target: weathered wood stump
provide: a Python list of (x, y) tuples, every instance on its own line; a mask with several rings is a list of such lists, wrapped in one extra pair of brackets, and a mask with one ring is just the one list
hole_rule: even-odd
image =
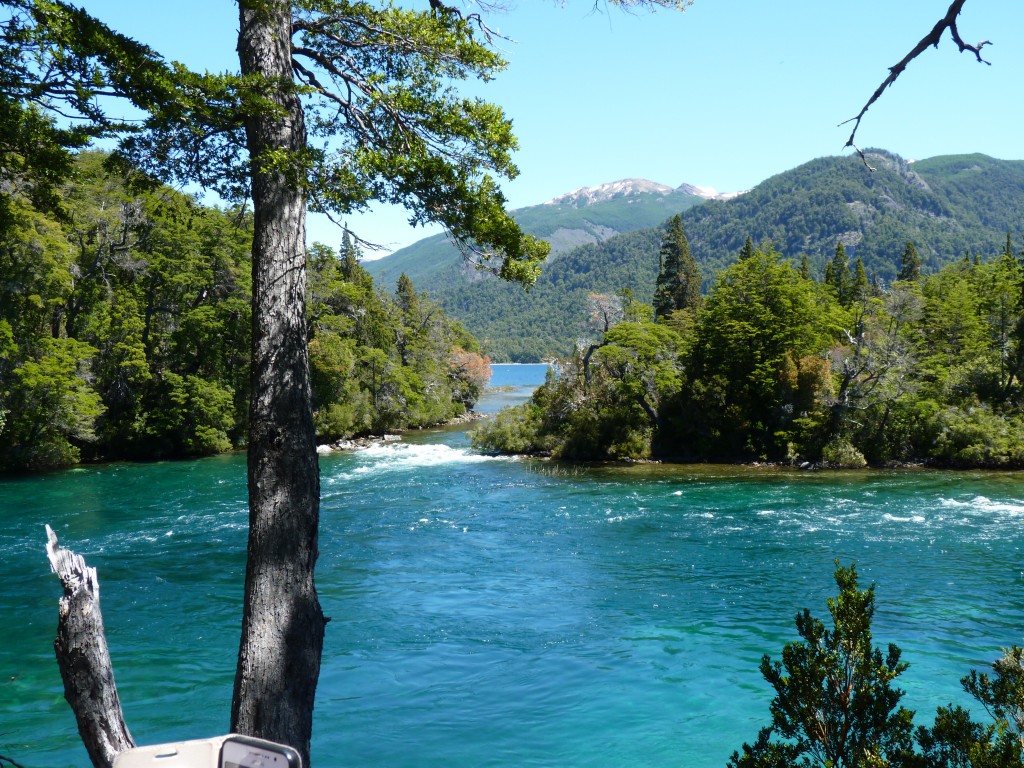
[(110, 768), (118, 752), (136, 746), (125, 724), (117, 691), (100, 608), (97, 569), (87, 566), (83, 557), (59, 546), (55, 532), (47, 525), (47, 554), (51, 568), (61, 581), (64, 591), (59, 603), (59, 621), (54, 647), (64, 687), (64, 695), (75, 715), (80, 735), (96, 768)]

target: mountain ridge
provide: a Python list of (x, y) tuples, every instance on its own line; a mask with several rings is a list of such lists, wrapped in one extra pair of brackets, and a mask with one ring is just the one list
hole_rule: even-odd
[(581, 187), (546, 201), (543, 205), (567, 205), (580, 208), (618, 198), (641, 194), (654, 194), (669, 195), (675, 192), (704, 199), (729, 199), (743, 193), (743, 191), (720, 193), (710, 186), (701, 186), (685, 183), (673, 187), (642, 178), (628, 178), (602, 184), (595, 187)]
[[(597, 236), (575, 247), (564, 248), (549, 259), (536, 286), (527, 293), (494, 279), (482, 279), (457, 260), (437, 264), (410, 278), (487, 346), (494, 359), (526, 362), (569, 353), (577, 337), (585, 334), (586, 304), (589, 293), (614, 293), (628, 287), (640, 301), (650, 302), (658, 267), (658, 254), (663, 222), (681, 211), (692, 253), (699, 263), (706, 290), (716, 273), (733, 261), (748, 236), (757, 244), (769, 239), (784, 257), (797, 261), (806, 254), (813, 274), (820, 277), (838, 242), (844, 242), (851, 264), (860, 256), (868, 272), (884, 283), (894, 278), (906, 243), (913, 239), (928, 271), (969, 254), (990, 257), (1002, 251), (1009, 231), (1018, 243), (1024, 220), (1024, 161), (1000, 160), (979, 154), (941, 156), (910, 162), (886, 150), (866, 150), (872, 171), (857, 156), (820, 157), (765, 180), (747, 192), (729, 199), (708, 200), (674, 190), (670, 193), (643, 192), (577, 209), (566, 206), (551, 208), (561, 223), (603, 231), (629, 228), (609, 237)], [(639, 210), (657, 221), (644, 227), (625, 220)], [(534, 235), (554, 234), (541, 227), (530, 229), (528, 215), (520, 223)], [(541, 215), (534, 222), (550, 225), (555, 219)], [(614, 215), (610, 225), (599, 220), (603, 214)], [(384, 273), (389, 281), (397, 280), (398, 271)], [(544, 205), (526, 211), (545, 213)], [(686, 209), (669, 210), (686, 201)]]
[[(706, 201), (711, 188), (684, 184), (676, 188), (643, 179), (627, 179), (592, 187), (581, 187), (540, 204), (517, 209), (511, 212), (524, 231), (547, 241), (551, 247), (549, 263), (564, 253), (580, 246), (601, 242), (618, 234), (656, 225), (675, 214)], [(404, 272), (417, 287), (433, 292), (437, 275), (457, 266), (465, 281), (476, 282), (484, 276), (464, 263), (458, 250), (448, 242), (444, 234), (425, 238), (382, 258), (365, 262), (364, 266), (377, 282), (393, 283)]]

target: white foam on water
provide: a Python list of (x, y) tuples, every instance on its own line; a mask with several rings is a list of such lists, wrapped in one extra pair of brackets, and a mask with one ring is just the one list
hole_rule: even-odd
[(451, 463), (480, 463), (493, 460), (493, 457), (486, 456), (446, 445), (440, 444), (385, 443), (369, 446), (356, 453), (362, 459), (378, 460), (418, 466), (428, 466)]
[(611, 509), (606, 509), (604, 521), (611, 524), (620, 523), (627, 521), (648, 519), (649, 515), (644, 508), (637, 508), (630, 511), (622, 512)]
[(450, 465), (468, 465), (499, 461), (512, 461), (515, 457), (487, 456), (464, 449), (438, 444), (386, 443), (366, 447), (352, 452), (353, 457), (361, 464), (349, 471), (325, 479), (329, 485), (338, 480), (385, 471), (403, 471), (412, 469)]
[(1024, 502), (996, 501), (984, 496), (977, 496), (968, 501), (943, 498), (939, 500), (940, 506), (951, 509), (970, 510), (979, 512), (1018, 515), (1024, 515)]
[(927, 519), (921, 515), (898, 516), (890, 513), (887, 513), (882, 516), (882, 519), (889, 522), (906, 523), (924, 523)]
[(456, 531), (460, 530), (464, 533), (468, 532), (468, 526), (464, 526), (460, 522), (442, 517), (437, 517), (431, 518), (425, 517), (421, 517), (407, 527), (409, 531), (414, 532), (423, 528), (438, 526)]

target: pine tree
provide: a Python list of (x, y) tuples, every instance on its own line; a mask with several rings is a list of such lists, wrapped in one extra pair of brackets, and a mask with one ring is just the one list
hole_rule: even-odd
[(738, 260), (743, 261), (754, 255), (755, 249), (751, 237), (748, 235), (743, 246), (740, 251), (738, 256)]
[(901, 268), (896, 279), (906, 281), (919, 281), (921, 277), (921, 271), (922, 261), (912, 241), (908, 241), (902, 256), (901, 263)]
[(691, 253), (685, 232), (681, 216), (677, 214), (669, 220), (667, 230), (663, 238), (659, 255), (659, 273), (656, 285), (654, 303), (656, 317), (666, 317), (674, 311), (698, 307), (701, 300), (701, 278), (698, 266)]
[(850, 273), (848, 261), (843, 243), (839, 241), (836, 246), (834, 258), (825, 266), (824, 282), (833, 288), (837, 297), (842, 305), (848, 306), (852, 298), (853, 279)]
[(851, 301), (861, 301), (868, 297), (870, 291), (869, 282), (863, 262), (860, 256), (858, 255), (855, 266), (852, 286)]

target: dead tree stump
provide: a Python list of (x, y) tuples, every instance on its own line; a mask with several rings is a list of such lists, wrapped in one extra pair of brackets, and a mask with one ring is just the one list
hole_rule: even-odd
[(60, 547), (52, 529), (47, 525), (47, 553), (51, 568), (61, 581), (64, 591), (59, 603), (59, 621), (54, 647), (64, 687), (64, 695), (75, 715), (79, 732), (95, 768), (111, 768), (116, 754), (136, 745), (125, 724), (116, 686), (100, 608), (97, 569), (87, 566), (83, 557)]

